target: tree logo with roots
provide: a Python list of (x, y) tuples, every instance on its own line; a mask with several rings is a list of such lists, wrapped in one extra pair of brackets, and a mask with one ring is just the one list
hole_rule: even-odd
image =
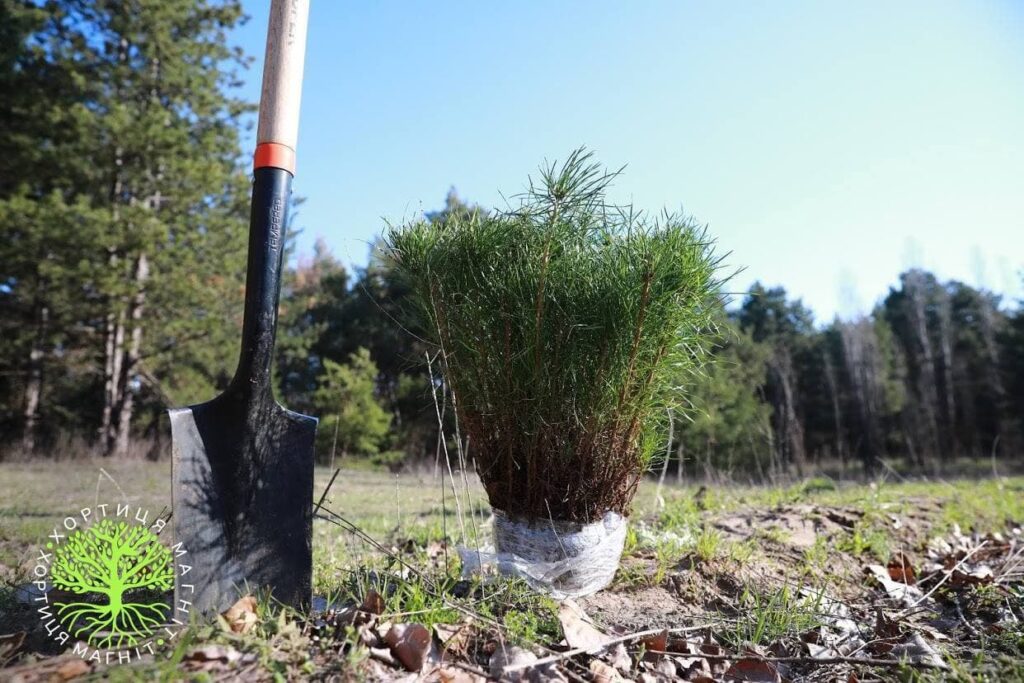
[(41, 596), (38, 611), (50, 636), (62, 643), (75, 643), (74, 652), (88, 659), (125, 662), (141, 656), (143, 648), (152, 654), (154, 645), (162, 645), (177, 634), (171, 626), (185, 624), (180, 617), (187, 614), (191, 603), (183, 598), (174, 603), (167, 599), (178, 577), (191, 569), (183, 560), (186, 551), (178, 544), (169, 548), (160, 541), (158, 534), (166, 524), (165, 518), (148, 524), (149, 513), (139, 507), (131, 519), (129, 505), (99, 505), (94, 509), (84, 508), (79, 515), (65, 518), (62, 525), (56, 526), (41, 550), (35, 573)]
[(163, 600), (163, 593), (171, 589), (174, 582), (174, 568), (171, 553), (147, 527), (105, 519), (87, 528), (73, 532), (57, 551), (51, 569), (51, 579), (54, 587), (82, 596), (101, 596), (101, 602), (84, 601), (54, 602), (60, 621), (74, 637), (83, 638), (98, 647), (118, 647), (136, 644), (153, 633), (165, 620), (170, 608)]

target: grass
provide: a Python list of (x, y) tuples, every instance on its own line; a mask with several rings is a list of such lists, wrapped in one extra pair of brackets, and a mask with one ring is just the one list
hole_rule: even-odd
[(739, 648), (749, 645), (768, 645), (784, 637), (797, 637), (821, 624), (821, 603), (824, 596), (824, 590), (810, 596), (800, 596), (787, 584), (767, 594), (747, 589), (739, 598), (740, 615), (732, 630), (726, 632), (725, 636), (734, 647)]
[(889, 537), (885, 530), (864, 522), (858, 522), (848, 537), (842, 539), (837, 545), (838, 550), (857, 556), (867, 555), (883, 563), (888, 562), (891, 552)]
[[(658, 606), (675, 600), (691, 614), (674, 625), (721, 619), (715, 635), (732, 647), (797, 638), (820, 623), (822, 596), (850, 596), (866, 589), (862, 566), (879, 561), (898, 548), (919, 547), (933, 536), (948, 534), (954, 525), (982, 533), (1005, 531), (1007, 519), (1024, 520), (1024, 478), (990, 481), (878, 482), (868, 485), (791, 486), (783, 488), (718, 487), (697, 496), (698, 487), (665, 487), (662, 508), (651, 483), (640, 486), (622, 567), (606, 598), (616, 597), (608, 613), (599, 612), (600, 594), (587, 610), (605, 627), (632, 615), (636, 623), (663, 626)], [(320, 519), (314, 523), (315, 593), (339, 604), (360, 602), (371, 589), (384, 597), (384, 620), (439, 625), (460, 623), (470, 609), (490, 635), (515, 644), (556, 643), (562, 638), (555, 601), (536, 595), (521, 581), (464, 581), (454, 547), (463, 542), (463, 528), (453, 501), (458, 492), (467, 542), (487, 530), (475, 528), (486, 512), (485, 493), (473, 478), (453, 488), (432, 473), (392, 475), (383, 472), (344, 471), (325, 504), (354, 522), (389, 549), (387, 554)], [(5, 584), (28, 582), (34, 545), (64, 516), (98, 500), (128, 500), (157, 511), (169, 502), (169, 468), (160, 463), (82, 460), (62, 463), (58, 471), (47, 463), (0, 464), (0, 568)], [(355, 632), (339, 631), (317, 645), (292, 614), (263, 599), (258, 631), (242, 636), (211, 625), (189, 629), (178, 651), (142, 670), (111, 670), (110, 677), (173, 678), (191, 646), (212, 644), (235, 648), (264, 673), (286, 679), (346, 674), (366, 665), (367, 652)], [(722, 530), (714, 520), (755, 510), (762, 514), (789, 509), (804, 504), (812, 511), (828, 508), (856, 511), (860, 520), (850, 528), (818, 535), (811, 546), (794, 551), (787, 533), (754, 529), (745, 538)], [(1024, 655), (1024, 630), (979, 631), (980, 636), (961, 651), (949, 647), (953, 680), (1018, 680)], [(1005, 589), (981, 585), (959, 595), (968, 614), (994, 613), (1011, 607), (1024, 615), (1024, 588), (1017, 583)], [(9, 620), (20, 610), (11, 590), (0, 590), (0, 634), (25, 628)], [(316, 499), (331, 473), (316, 470)], [(938, 680), (908, 669), (905, 680)], [(423, 575), (406, 572), (396, 558), (416, 568)], [(905, 526), (895, 531), (890, 514), (901, 518)], [(654, 595), (655, 605), (642, 602), (646, 594)], [(681, 579), (686, 592), (676, 592)]]

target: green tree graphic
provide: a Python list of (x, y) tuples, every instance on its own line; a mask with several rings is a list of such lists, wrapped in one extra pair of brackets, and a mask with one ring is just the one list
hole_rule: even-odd
[[(132, 646), (148, 636), (164, 621), (168, 607), (163, 600), (152, 596), (153, 591), (165, 591), (173, 587), (174, 575), (171, 553), (147, 527), (104, 519), (88, 528), (77, 530), (56, 550), (50, 573), (53, 586), (83, 596), (93, 594), (106, 602), (55, 602), (60, 621), (74, 637), (83, 637), (95, 647), (113, 647)], [(151, 600), (143, 600), (148, 593)]]

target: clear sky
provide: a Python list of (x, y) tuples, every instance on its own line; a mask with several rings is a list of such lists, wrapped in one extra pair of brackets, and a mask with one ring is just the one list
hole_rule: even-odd
[[(1017, 297), (1024, 260), (1024, 2), (761, 2), (603, 1), (427, 2), (312, 0), (295, 190), (307, 198), (298, 218), (300, 251), (308, 251), (319, 236), (348, 264), (365, 264), (369, 240), (385, 225), (440, 207), (450, 185), (469, 201), (493, 207), (522, 189), (539, 164), (585, 144), (608, 166), (628, 165), (612, 196), (647, 210), (683, 209), (708, 225), (731, 266), (745, 268), (731, 287), (740, 291), (755, 279), (784, 286), (825, 320), (866, 310), (884, 294), (901, 269), (914, 265)], [(255, 58), (244, 93), (257, 99), (269, 0), (244, 0), (251, 19), (234, 37)]]

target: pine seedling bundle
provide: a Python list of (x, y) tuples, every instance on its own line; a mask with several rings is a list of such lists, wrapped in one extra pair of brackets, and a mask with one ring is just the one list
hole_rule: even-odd
[(666, 408), (685, 401), (679, 379), (697, 368), (708, 340), (717, 262), (705, 232), (683, 216), (667, 213), (655, 218), (606, 202), (606, 191), (616, 174), (605, 171), (580, 149), (560, 165), (549, 165), (510, 211), (454, 213), (443, 221), (421, 221), (390, 230), (386, 242), (397, 271), (411, 289), (419, 324), (441, 349), (444, 375), (451, 388), (462, 429), (493, 508), (529, 523), (554, 520), (584, 524), (599, 521), (609, 510), (625, 516), (640, 479), (657, 447)]

